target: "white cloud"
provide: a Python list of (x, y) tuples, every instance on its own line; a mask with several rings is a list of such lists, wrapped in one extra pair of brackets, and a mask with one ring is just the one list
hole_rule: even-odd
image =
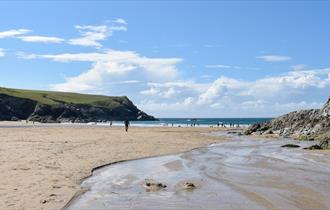
[(147, 90), (140, 91), (140, 94), (145, 95), (149, 95), (150, 96), (155, 95), (159, 93), (159, 89), (158, 91), (157, 89), (152, 87), (153, 88), (151, 88)]
[(0, 39), (5, 38), (14, 37), (18, 35), (26, 34), (27, 33), (31, 31), (27, 29), (11, 29), (13, 30), (1, 31), (0, 34)]
[(92, 47), (101, 48), (102, 46), (103, 45), (99, 42), (108, 39), (106, 38), (113, 35), (113, 32), (118, 31), (126, 31), (127, 27), (123, 25), (116, 25), (112, 26), (102, 25), (78, 25), (74, 27), (80, 32), (81, 36), (82, 37), (71, 39), (67, 42), (72, 45), (76, 45), (88, 47)]
[(115, 22), (115, 23), (127, 25), (127, 23), (125, 19), (119, 18), (113, 21)]
[(28, 42), (32, 42), (49, 43), (60, 43), (64, 41), (64, 39), (56, 37), (39, 36), (21, 36), (17, 38), (21, 39), (23, 41)]
[(291, 66), (292, 69), (296, 71), (298, 71), (306, 69), (307, 66), (304, 64), (299, 64)]
[(5, 55), (5, 50), (2, 48), (0, 48), (0, 57), (6, 56)]
[(197, 103), (200, 104), (204, 104), (213, 103), (214, 99), (219, 98), (217, 97), (227, 96), (231, 94), (232, 94), (231, 90), (241, 89), (239, 88), (244, 88), (245, 84), (244, 82), (240, 82), (240, 81), (222, 76), (213, 82), (206, 91), (199, 96)]
[(96, 26), (89, 25), (83, 26), (78, 25), (74, 27), (77, 29), (78, 29), (82, 37), (78, 38), (70, 39), (68, 43), (72, 45), (89, 46), (100, 48), (102, 45), (98, 42), (104, 40), (105, 40), (108, 35), (108, 30), (106, 25)]
[[(138, 104), (138, 107), (143, 107), (143, 110), (147, 110), (149, 113), (153, 113), (157, 112), (161, 110), (165, 110), (168, 112), (173, 111), (177, 111), (181, 112), (184, 111), (187, 113), (188, 113), (192, 110), (189, 110), (193, 104), (193, 100), (195, 100), (191, 97), (187, 97), (189, 98), (186, 98), (177, 102), (167, 103), (169, 102), (158, 102), (151, 100), (145, 100)], [(167, 117), (170, 115), (166, 115)]]
[(267, 62), (279, 62), (291, 60), (292, 58), (288, 56), (276, 55), (265, 55), (261, 56), (256, 57), (260, 59), (261, 59)]
[[(92, 66), (89, 70), (75, 77), (66, 78), (66, 82), (52, 85), (52, 89), (62, 91), (89, 91), (99, 89), (106, 80), (113, 78), (119, 78), (129, 74), (129, 73), (134, 71), (134, 75), (140, 75), (141, 78), (146, 79), (150, 79), (156, 81), (169, 81), (175, 79), (177, 76), (176, 64), (182, 61), (178, 58), (150, 58), (142, 56), (135, 52), (131, 51), (122, 51), (108, 50), (103, 53), (98, 53), (58, 54), (52, 55), (48, 54), (44, 55), (20, 53), (18, 53), (19, 58), (32, 59), (49, 59), (60, 62), (72, 62), (74, 61), (91, 62)], [(171, 95), (170, 91), (167, 95)]]
[(215, 64), (217, 65), (207, 65), (204, 67), (208, 68), (223, 69), (237, 69), (235, 70), (239, 69), (242, 69), (242, 67), (237, 66), (225, 65), (219, 64)]
[(218, 64), (216, 65), (207, 65), (204, 67), (209, 68), (232, 68), (232, 66), (226, 65)]
[[(262, 78), (254, 81), (239, 80), (222, 76), (211, 83), (198, 83), (190, 81), (171, 82), (163, 83), (148, 83), (149, 89), (140, 93), (145, 95), (145, 100), (140, 104), (141, 108), (157, 115), (161, 115), (166, 112), (171, 116), (176, 116), (185, 117), (194, 115), (202, 117), (209, 116), (238, 117), (275, 116), (295, 110), (310, 108), (317, 108), (321, 107), (323, 103), (320, 99), (325, 101), (328, 96), (330, 88), (330, 68), (315, 69), (300, 71), (292, 71), (280, 76)], [(173, 96), (170, 96), (171, 100), (164, 100), (166, 92), (173, 92)], [(183, 102), (187, 99), (186, 103)]]
[(122, 84), (134, 84), (141, 83), (141, 81), (137, 80), (127, 80), (123, 81), (120, 81), (117, 83)]

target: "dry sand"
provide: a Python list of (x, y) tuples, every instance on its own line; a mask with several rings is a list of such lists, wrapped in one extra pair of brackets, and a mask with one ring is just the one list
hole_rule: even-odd
[[(217, 130), (212, 128), (130, 128), (127, 134), (121, 127), (69, 126), (43, 126), (35, 125), (30, 127), (22, 123), (0, 122), (0, 209), (61, 209), (75, 194), (81, 190), (80, 185), (81, 180), (90, 175), (93, 168), (105, 164), (118, 161), (172, 153), (177, 153), (224, 140), (218, 137), (201, 134)], [(9, 125), (14, 127), (5, 127)]]

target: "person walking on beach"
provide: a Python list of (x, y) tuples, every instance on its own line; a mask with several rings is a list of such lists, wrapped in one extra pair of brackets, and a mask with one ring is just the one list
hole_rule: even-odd
[(125, 120), (124, 122), (125, 126), (125, 130), (127, 133), (129, 125), (130, 124), (128, 120)]

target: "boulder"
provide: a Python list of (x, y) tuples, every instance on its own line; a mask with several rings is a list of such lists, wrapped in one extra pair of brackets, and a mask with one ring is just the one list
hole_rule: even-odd
[(287, 144), (280, 146), (283, 148), (299, 148), (300, 146), (299, 145), (291, 144)]

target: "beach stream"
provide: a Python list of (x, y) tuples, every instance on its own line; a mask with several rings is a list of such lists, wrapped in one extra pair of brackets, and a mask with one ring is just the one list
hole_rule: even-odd
[[(103, 167), (94, 171), (92, 176), (84, 180), (82, 185), (87, 191), (73, 200), (68, 209), (205, 209), (330, 209), (330, 160), (329, 155), (303, 150), (302, 148), (317, 143), (315, 142), (299, 142), (288, 139), (268, 140), (256, 139), (244, 136), (230, 135), (232, 141), (216, 144), (175, 155), (162, 156), (123, 162)], [(288, 143), (297, 144), (301, 148), (284, 148), (280, 146)], [(148, 188), (149, 183), (161, 183), (161, 187)], [(224, 133), (214, 133), (211, 135), (229, 135)]]

